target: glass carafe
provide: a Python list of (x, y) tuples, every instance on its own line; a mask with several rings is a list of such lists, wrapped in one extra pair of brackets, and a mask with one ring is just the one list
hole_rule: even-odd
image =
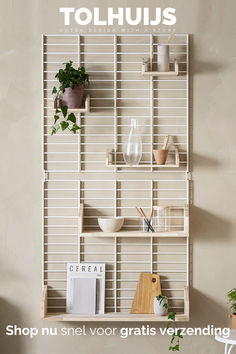
[(137, 120), (135, 119), (131, 119), (131, 127), (127, 142), (124, 145), (123, 152), (123, 156), (125, 161), (127, 165), (132, 166), (138, 165), (141, 159), (142, 155), (142, 142), (141, 137), (138, 131), (137, 124)]

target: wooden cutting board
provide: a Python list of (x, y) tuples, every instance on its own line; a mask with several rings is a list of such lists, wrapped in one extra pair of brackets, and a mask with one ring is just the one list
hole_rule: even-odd
[(160, 277), (156, 274), (144, 273), (140, 273), (140, 275), (135, 294), (130, 314), (152, 314), (154, 313), (153, 308), (153, 303), (154, 297), (160, 295), (161, 293)]

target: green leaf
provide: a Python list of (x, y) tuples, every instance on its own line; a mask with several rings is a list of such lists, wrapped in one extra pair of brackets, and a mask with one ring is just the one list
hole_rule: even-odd
[(168, 319), (170, 319), (174, 321), (175, 321), (175, 318), (176, 312), (171, 313), (168, 317)]
[(179, 344), (177, 344), (173, 347), (172, 351), (179, 351)]
[(52, 94), (56, 94), (57, 92), (57, 90), (55, 86), (54, 85), (52, 92)]
[(73, 122), (71, 123), (76, 123), (76, 117), (74, 113), (70, 113), (68, 116), (67, 120)]
[(59, 87), (61, 96), (63, 96), (61, 95), (65, 92), (65, 88), (64, 85), (62, 85)]
[[(160, 305), (165, 298), (166, 300), (166, 296), (161, 295), (157, 295), (159, 296), (156, 296), (157, 301), (161, 302), (160, 303)], [(168, 306), (167, 303), (166, 305)], [(164, 304), (163, 306), (165, 306)]]
[(182, 337), (181, 332), (182, 332), (180, 328), (179, 330), (178, 328), (176, 336), (180, 337), (178, 338), (183, 338), (183, 335)]
[(51, 135), (52, 135), (56, 134), (60, 127), (60, 125), (56, 124), (52, 127)]
[(174, 346), (169, 346), (169, 351), (179, 351), (179, 345), (178, 344), (176, 345), (173, 347)]
[(65, 121), (64, 121), (60, 122), (60, 124), (63, 132), (69, 125), (69, 123)]
[(168, 309), (168, 304), (166, 303), (162, 306), (167, 309)]
[(71, 131), (75, 134), (78, 129), (80, 129), (80, 128), (76, 123), (74, 124), (73, 125)]
[(56, 114), (61, 113), (61, 110), (57, 109), (56, 110)]
[(65, 119), (67, 115), (68, 107), (66, 106), (61, 106), (61, 110), (64, 117)]
[(58, 119), (59, 119), (61, 118), (57, 115), (54, 115), (54, 125), (56, 123)]

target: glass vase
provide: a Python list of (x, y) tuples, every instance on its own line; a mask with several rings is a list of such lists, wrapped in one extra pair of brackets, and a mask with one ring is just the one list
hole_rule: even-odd
[(142, 140), (137, 127), (137, 120), (135, 119), (131, 119), (131, 127), (127, 142), (125, 144), (123, 150), (123, 155), (125, 162), (128, 166), (134, 166), (138, 165), (141, 159), (142, 155)]

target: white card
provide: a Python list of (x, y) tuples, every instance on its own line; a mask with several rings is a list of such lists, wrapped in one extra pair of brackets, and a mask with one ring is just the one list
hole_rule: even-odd
[(68, 306), (69, 308), (69, 313), (72, 313), (88, 315), (95, 315), (96, 311), (96, 278), (84, 278), (72, 277), (70, 280), (70, 298)]

